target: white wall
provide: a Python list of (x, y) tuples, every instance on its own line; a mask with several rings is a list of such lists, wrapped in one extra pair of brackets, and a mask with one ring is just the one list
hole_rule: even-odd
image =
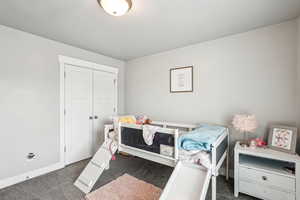
[[(0, 26), (0, 114), (0, 145), (1, 149), (0, 154), (1, 159), (0, 172), (0, 180), (5, 178), (14, 176), (59, 162), (59, 70), (58, 55), (64, 55), (119, 68), (120, 69), (119, 86), (119, 110), (122, 114), (124, 110), (124, 62), (84, 50), (46, 39), (10, 28), (4, 26)], [(33, 152), (37, 154), (37, 159), (28, 163), (25, 158), (28, 152)]]
[[(252, 31), (198, 44), (129, 61), (126, 65), (126, 113), (141, 114), (149, 115), (152, 119), (194, 123), (205, 122), (211, 122), (229, 124), (235, 113), (252, 113), (256, 115), (259, 121), (260, 127), (257, 131), (257, 135), (264, 135), (266, 132), (265, 128), (269, 122), (277, 122), (295, 125), (296, 119), (296, 21), (289, 22), (258, 29)], [(189, 66), (194, 65), (194, 93), (182, 93), (170, 94), (169, 89), (169, 69), (174, 67)], [(243, 137), (240, 134), (233, 132), (231, 137), (234, 139)]]

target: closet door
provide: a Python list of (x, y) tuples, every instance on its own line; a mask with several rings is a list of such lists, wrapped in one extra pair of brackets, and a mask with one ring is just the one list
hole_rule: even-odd
[(112, 122), (111, 118), (116, 114), (116, 110), (117, 92), (116, 81), (117, 75), (111, 73), (99, 71), (94, 71), (94, 86), (93, 91), (94, 91), (93, 95), (94, 105), (94, 151), (96, 151), (104, 141), (104, 124), (110, 123)]
[(90, 157), (92, 156), (93, 119), (93, 79), (93, 71), (88, 69), (73, 66), (69, 65), (65, 65), (65, 74), (66, 72), (65, 84), (65, 135), (66, 164), (70, 164)]

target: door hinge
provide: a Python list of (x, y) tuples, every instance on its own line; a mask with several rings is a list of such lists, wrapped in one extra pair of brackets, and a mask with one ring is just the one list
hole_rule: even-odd
[(116, 112), (116, 108), (114, 106), (113, 111), (114, 112)]
[(64, 72), (64, 78), (66, 78), (66, 72)]
[(114, 84), (116, 84), (116, 79), (113, 80)]
[(66, 110), (64, 108), (64, 115), (66, 115)]
[(64, 152), (66, 152), (66, 146), (64, 146)]

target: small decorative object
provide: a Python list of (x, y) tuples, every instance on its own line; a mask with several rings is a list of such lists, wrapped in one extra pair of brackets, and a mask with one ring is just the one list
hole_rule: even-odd
[(248, 145), (247, 137), (247, 133), (253, 133), (257, 128), (258, 124), (256, 119), (254, 115), (240, 114), (238, 114), (234, 116), (233, 121), (232, 123), (235, 129), (244, 134), (244, 140), (241, 144), (242, 146), (247, 147)]
[(296, 149), (297, 135), (297, 129), (296, 127), (282, 126), (272, 125), (270, 128), (268, 142), (268, 147), (275, 150), (282, 151), (288, 153), (294, 154)]
[(136, 116), (136, 124), (141, 125), (145, 124), (145, 123), (148, 118), (148, 117), (144, 115), (139, 115), (141, 116)]
[(266, 142), (261, 138), (256, 138), (255, 141), (256, 141), (256, 145), (257, 147), (261, 147), (261, 148), (266, 146)]
[(152, 120), (148, 119), (147, 118), (144, 124), (146, 125), (150, 125), (152, 122)]
[(188, 92), (193, 92), (193, 66), (188, 66), (190, 67), (186, 67), (174, 68), (170, 69), (170, 91), (171, 93)]
[(255, 141), (254, 139), (250, 141), (249, 147), (252, 149), (256, 149), (257, 145), (256, 140)]
[(146, 116), (144, 115), (140, 115), (142, 116), (136, 116), (136, 124), (141, 125), (151, 124), (152, 121)]

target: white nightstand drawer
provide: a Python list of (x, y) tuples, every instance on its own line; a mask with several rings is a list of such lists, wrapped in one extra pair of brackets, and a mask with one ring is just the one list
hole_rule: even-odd
[(295, 193), (291, 192), (285, 192), (267, 187), (256, 183), (251, 183), (243, 181), (240, 181), (239, 184), (240, 192), (245, 193), (249, 195), (253, 196), (267, 200), (295, 200)]
[(256, 183), (260, 185), (262, 185), (266, 187), (274, 187), (272, 188), (291, 192), (295, 192), (296, 182), (295, 184), (295, 179), (288, 177), (270, 173), (267, 173), (267, 172), (249, 168), (242, 166), (241, 166), (239, 170), (239, 178), (244, 181)]

